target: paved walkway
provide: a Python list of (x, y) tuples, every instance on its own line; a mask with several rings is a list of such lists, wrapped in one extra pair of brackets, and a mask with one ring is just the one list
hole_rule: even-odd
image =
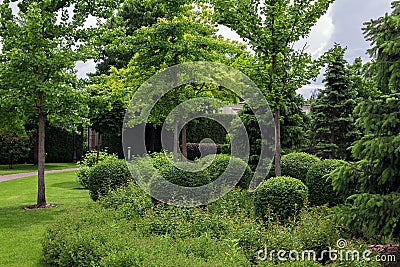
[[(37, 171), (35, 172), (22, 173), (16, 174), (4, 175), (0, 176), (0, 182), (22, 178), (32, 176), (37, 176)], [(45, 171), (45, 174), (56, 173), (72, 171), (75, 171), (79, 169), (80, 168), (71, 168), (67, 169), (55, 170)]]

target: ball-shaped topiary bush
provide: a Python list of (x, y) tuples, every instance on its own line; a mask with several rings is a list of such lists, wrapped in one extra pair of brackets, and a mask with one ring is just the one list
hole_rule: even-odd
[(88, 187), (91, 198), (95, 201), (99, 198), (100, 195), (106, 195), (111, 190), (116, 188), (120, 186), (126, 185), (132, 178), (127, 166), (125, 160), (122, 160), (114, 158), (108, 158), (100, 162), (91, 168), (88, 179)]
[(114, 154), (108, 154), (107, 151), (99, 151), (93, 150), (87, 153), (86, 153), (82, 160), (78, 161), (77, 164), (79, 168), (77, 172), (77, 176), (78, 180), (79, 183), (86, 188), (88, 188), (89, 178), (89, 173), (92, 167), (98, 163), (106, 159), (113, 158), (117, 159), (116, 158), (118, 157)]
[(269, 215), (276, 216), (280, 221), (284, 221), (291, 217), (295, 216), (306, 204), (308, 195), (308, 188), (304, 183), (297, 179), (285, 176), (283, 177), (274, 177), (267, 180), (260, 184), (260, 186), (255, 190), (254, 199), (255, 215), (267, 220)]
[[(230, 160), (232, 160), (233, 169), (230, 168), (228, 171), (227, 176), (230, 179), (236, 179), (241, 177), (236, 186), (244, 189), (248, 189), (250, 183), (253, 175), (253, 173), (248, 165), (244, 161), (239, 158), (232, 157), (226, 154), (218, 154), (207, 168), (205, 170), (212, 182), (217, 179), (224, 173), (227, 168), (229, 164)], [(202, 161), (204, 164), (208, 164), (212, 159), (214, 155), (210, 155), (203, 158)]]
[[(175, 184), (184, 187), (197, 187), (205, 185), (210, 183), (210, 179), (204, 171), (198, 171), (194, 172), (188, 171), (193, 169), (189, 162), (176, 162), (175, 165), (169, 164), (164, 165), (158, 172), (163, 179), (152, 179), (151, 183), (149, 187), (152, 196), (158, 200), (164, 202), (170, 202), (171, 200), (191, 203), (196, 197), (192, 198), (192, 196), (186, 194), (188, 192), (176, 191)], [(199, 191), (203, 189), (198, 189), (197, 193), (203, 194)], [(174, 184), (172, 186), (170, 183)]]
[(306, 184), (309, 190), (309, 203), (312, 205), (322, 205), (326, 204), (333, 205), (337, 204), (340, 202), (338, 197), (332, 186), (331, 181), (327, 176), (330, 173), (339, 167), (343, 165), (344, 161), (327, 159), (315, 163), (311, 167), (307, 174), (306, 180)]
[(282, 156), (281, 161), (281, 166), (282, 176), (289, 176), (301, 180), (304, 184), (305, 182), (308, 171), (314, 163), (315, 163), (321, 160), (316, 156), (301, 152), (300, 153), (296, 152), (297, 153), (292, 153)]

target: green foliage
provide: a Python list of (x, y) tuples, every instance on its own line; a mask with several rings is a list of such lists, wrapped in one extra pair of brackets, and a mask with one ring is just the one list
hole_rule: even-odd
[[(230, 266), (235, 264), (248, 265), (248, 261), (241, 251), (237, 248), (234, 240), (215, 240), (200, 231), (208, 229), (210, 221), (202, 217), (203, 213), (193, 214), (198, 226), (202, 228), (197, 229), (198, 236), (184, 238), (156, 235), (148, 235), (138, 231), (134, 223), (123, 220), (116, 220), (112, 213), (97, 208), (92, 211), (86, 211), (79, 213), (75, 212), (63, 218), (49, 228), (43, 243), (44, 261), (47, 265), (68, 266), (117, 266)], [(155, 223), (159, 222), (168, 223), (178, 222), (177, 218), (182, 218), (176, 213), (176, 217), (166, 211), (163, 213), (157, 213), (161, 218), (147, 216), (153, 220), (147, 222), (148, 223)], [(142, 219), (141, 224), (147, 221)], [(179, 211), (179, 207), (174, 210)]]
[[(69, 162), (73, 162), (74, 140), (74, 133), (64, 128), (60, 127), (55, 127), (47, 124), (46, 129), (46, 141), (45, 145), (46, 157), (46, 162), (58, 163), (63, 162), (67, 163)], [(83, 143), (84, 145), (83, 135), (81, 132), (82, 129), (76, 129), (79, 131), (75, 133), (76, 151), (76, 155), (77, 159), (81, 158), (84, 151)], [(31, 158), (33, 157), (33, 153), (31, 153)]]
[(392, 1), (392, 8), (393, 10), (391, 14), (386, 13), (383, 17), (364, 23), (365, 27), (363, 28), (366, 40), (371, 42), (372, 48), (367, 51), (374, 60), (370, 66), (370, 72), (376, 76), (378, 87), (384, 94), (389, 94), (399, 92), (400, 76), (400, 63), (399, 59), (400, 53), (399, 37), (400, 27), (398, 22), (400, 17), (400, 1)]
[(126, 218), (131, 219), (136, 216), (143, 216), (147, 210), (153, 207), (152, 201), (150, 196), (140, 188), (137, 184), (133, 183), (129, 183), (126, 187), (117, 188), (105, 196), (100, 196), (99, 201), (102, 207), (114, 209), (119, 216)]
[[(349, 226), (354, 234), (358, 234), (368, 232), (368, 235), (382, 236), (386, 237), (392, 235), (398, 236), (399, 231), (390, 231), (397, 223), (399, 203), (396, 198), (400, 189), (400, 164), (400, 121), (399, 115), (400, 97), (399, 93), (380, 97), (375, 100), (366, 100), (358, 105), (354, 112), (358, 118), (356, 122), (357, 126), (361, 128), (364, 136), (353, 144), (352, 153), (357, 162), (345, 165), (335, 171), (330, 175), (334, 189), (344, 196), (351, 196), (348, 200), (352, 200), (347, 206), (343, 207), (344, 211), (340, 218), (342, 222)], [(346, 212), (348, 210), (360, 210), (359, 214)]]
[(300, 180), (290, 177), (274, 177), (263, 182), (256, 190), (254, 196), (255, 214), (267, 220), (271, 219), (271, 217), (276, 216), (279, 220), (284, 221), (291, 217), (292, 218), (297, 215), (307, 202), (308, 192), (307, 186), (303, 184)]
[(321, 205), (328, 204), (332, 206), (338, 204), (340, 200), (336, 193), (333, 189), (331, 179), (327, 176), (333, 171), (345, 163), (338, 160), (331, 160), (327, 159), (314, 163), (309, 170), (306, 177), (306, 184), (308, 188), (309, 192), (308, 201), (309, 199), (309, 204), (318, 206)]
[(160, 169), (160, 173), (162, 177), (174, 184), (187, 187), (196, 187), (208, 184), (210, 182), (210, 178), (204, 172), (200, 171), (195, 172), (187, 171), (191, 169), (190, 164), (192, 163), (181, 162), (177, 162), (175, 167), (171, 164), (165, 165)]
[(22, 158), (27, 158), (27, 155), (30, 149), (30, 136), (25, 133), (21, 134), (14, 131), (8, 131), (4, 128), (0, 133), (0, 162), (7, 162), (11, 170), (15, 162)]
[[(203, 139), (208, 138), (212, 140), (217, 144), (224, 144), (226, 141), (226, 135), (227, 133), (223, 126), (214, 120), (206, 118), (200, 118), (192, 120), (188, 123), (187, 128), (187, 138), (188, 142), (193, 143), (200, 143)], [(219, 115), (222, 116), (224, 115)]]
[(135, 31), (143, 27), (147, 27), (157, 23), (158, 19), (165, 17), (165, 11), (163, 7), (163, 3), (159, 1), (149, 0), (130, 0), (126, 1), (123, 1), (123, 5), (119, 6), (118, 11), (113, 14), (101, 28), (101, 35), (99, 35), (97, 40), (100, 51), (101, 51), (98, 59), (100, 62), (96, 66), (97, 74), (108, 74), (111, 67), (119, 68), (123, 68), (127, 66), (129, 62), (136, 52), (136, 48), (129, 42), (129, 38), (134, 35)]
[(88, 187), (91, 198), (95, 201), (101, 196), (107, 195), (109, 192), (111, 190), (121, 186), (126, 185), (131, 178), (131, 175), (127, 167), (125, 160), (116, 159), (116, 158), (111, 157), (105, 159), (92, 167), (88, 174)]
[(93, 150), (86, 153), (82, 160), (78, 161), (77, 164), (79, 168), (77, 172), (77, 177), (78, 181), (83, 187), (88, 188), (89, 178), (89, 174), (93, 166), (96, 165), (96, 161), (101, 162), (106, 159), (117, 159), (116, 155), (111, 155), (106, 152), (108, 151), (102, 151), (98, 152), (94, 150)]
[[(212, 0), (215, 11), (215, 19), (217, 23), (227, 26), (248, 43), (255, 52), (255, 56), (242, 55), (237, 58), (234, 65), (250, 77), (257, 85), (263, 93), (271, 107), (275, 112), (275, 124), (276, 130), (275, 143), (276, 153), (275, 158), (277, 175), (280, 175), (281, 137), (280, 127), (281, 121), (281, 112), (294, 95), (297, 89), (309, 83), (309, 80), (316, 78), (324, 60), (323, 58), (312, 60), (311, 55), (302, 51), (293, 49), (295, 43), (309, 34), (316, 22), (327, 10), (329, 6), (335, 0), (301, 1), (277, 0), (262, 4), (260, 1), (244, 0)], [(297, 128), (294, 132), (288, 131), (285, 133), (294, 134), (299, 133)], [(298, 123), (300, 118), (296, 117), (292, 122)]]
[(325, 89), (318, 94), (317, 98), (311, 107), (312, 123), (311, 136), (313, 147), (313, 152), (317, 155), (323, 158), (336, 159), (345, 159), (349, 160), (352, 154), (347, 149), (356, 138), (358, 134), (354, 125), (353, 111), (356, 105), (356, 92), (351, 83), (348, 65), (344, 58), (345, 49), (341, 48), (337, 44), (334, 49), (336, 53), (333, 59), (329, 64), (326, 72), (324, 81), (326, 84)]
[[(49, 265), (66, 266), (114, 266), (154, 266), (230, 266), (273, 266), (281, 264), (276, 256), (271, 260), (261, 261), (257, 259), (258, 252), (266, 246), (268, 251), (285, 249), (302, 251), (312, 249), (319, 253), (324, 249), (335, 246), (337, 240), (340, 236), (340, 232), (331, 218), (331, 213), (325, 207), (303, 211), (289, 225), (269, 224), (267, 228), (262, 222), (252, 219), (242, 208), (237, 206), (238, 202), (234, 197), (243, 194), (237, 189), (234, 194), (219, 203), (218, 209), (211, 208), (183, 208), (160, 205), (148, 208), (144, 213), (128, 216), (117, 209), (126, 210), (124, 206), (109, 204), (118, 211), (96, 207), (68, 214), (49, 227), (43, 242), (44, 262)], [(315, 261), (308, 262), (293, 262), (279, 266), (319, 266)], [(225, 204), (229, 207), (237, 207), (236, 212), (219, 213)], [(135, 200), (129, 198), (128, 203)], [(353, 248), (352, 243), (348, 246)]]
[[(241, 176), (240, 180), (238, 181), (237, 186), (244, 189), (248, 189), (251, 180), (253, 176), (253, 174), (251, 170), (244, 161), (238, 158), (232, 157), (230, 155), (222, 154), (212, 155), (207, 156), (202, 159), (203, 164), (208, 164), (213, 157), (215, 156), (214, 160), (211, 163), (206, 169), (205, 171), (212, 181), (217, 179), (224, 173), (227, 168), (230, 161), (234, 169), (229, 168), (227, 175), (228, 179), (238, 179), (239, 176)], [(242, 170), (245, 172), (242, 175)]]
[(282, 175), (293, 177), (298, 179), (305, 183), (306, 179), (307, 173), (310, 170), (311, 166), (320, 160), (319, 158), (313, 155), (302, 152), (295, 152), (282, 156)]
[(383, 195), (381, 194), (372, 194), (364, 193), (356, 194), (348, 198), (349, 203), (343, 206), (338, 216), (338, 220), (342, 222), (350, 229), (352, 234), (359, 236), (361, 236), (366, 239), (373, 239), (380, 235), (383, 237), (399, 237), (400, 223), (400, 194), (397, 192)]

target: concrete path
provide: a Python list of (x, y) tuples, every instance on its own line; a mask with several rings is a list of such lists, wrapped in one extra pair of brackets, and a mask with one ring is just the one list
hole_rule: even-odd
[[(37, 176), (37, 171), (35, 172), (21, 173), (17, 174), (3, 175), (0, 176), (0, 182), (22, 178), (32, 176)], [(79, 168), (71, 168), (67, 169), (55, 170), (45, 171), (45, 174), (56, 173), (64, 172), (73, 171), (79, 170)]]

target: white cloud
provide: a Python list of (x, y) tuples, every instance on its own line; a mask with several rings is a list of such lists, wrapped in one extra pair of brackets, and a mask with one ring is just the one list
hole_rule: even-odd
[(335, 31), (335, 26), (333, 22), (333, 18), (332, 14), (333, 6), (331, 6), (328, 10), (326, 14), (321, 17), (317, 22), (315, 26), (311, 30), (310, 35), (306, 38), (296, 43), (295, 48), (302, 49), (306, 44), (306, 52), (310, 53), (314, 59), (322, 55), (327, 49), (329, 42)]
[(87, 74), (92, 73), (96, 71), (95, 67), (95, 63), (94, 60), (89, 60), (85, 62), (81, 61), (79, 61), (75, 63), (75, 69), (77, 72), (77, 77), (80, 78), (86, 78), (87, 76)]

